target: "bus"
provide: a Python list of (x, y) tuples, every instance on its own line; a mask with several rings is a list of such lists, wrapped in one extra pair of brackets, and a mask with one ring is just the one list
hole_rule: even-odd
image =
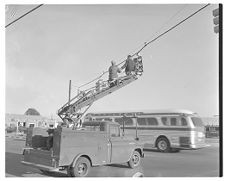
[(187, 110), (177, 109), (179, 110), (174, 110), (159, 110), (136, 112), (122, 112), (100, 113), (87, 113), (84, 118), (84, 121), (90, 121), (94, 120), (99, 121), (110, 121), (119, 123), (124, 132), (125, 135), (132, 136), (136, 135), (139, 140), (144, 144), (144, 148), (148, 149), (157, 148), (160, 152), (164, 152), (177, 151), (184, 149), (198, 149), (206, 147), (205, 138), (205, 128), (203, 123), (201, 119), (197, 113)]

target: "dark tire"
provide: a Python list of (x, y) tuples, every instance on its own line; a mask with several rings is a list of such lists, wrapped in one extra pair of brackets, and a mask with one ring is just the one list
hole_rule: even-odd
[(49, 171), (40, 169), (41, 172), (46, 175), (50, 175), (52, 173)]
[(171, 148), (170, 152), (176, 153), (181, 151), (179, 150), (181, 149), (176, 148)]
[(71, 168), (71, 176), (76, 177), (84, 177), (88, 175), (90, 168), (91, 165), (89, 160), (88, 159), (84, 157), (80, 157), (75, 164), (75, 166)]
[(157, 149), (161, 152), (169, 152), (171, 150), (170, 145), (170, 144), (167, 138), (162, 137), (162, 138), (157, 139), (157, 144), (156, 142)]
[(138, 166), (139, 166), (141, 159), (140, 153), (138, 151), (134, 151), (129, 161), (128, 160), (128, 164), (130, 168), (134, 168)]
[(67, 172), (68, 177), (72, 177), (71, 169), (72, 169), (69, 165), (66, 170)]

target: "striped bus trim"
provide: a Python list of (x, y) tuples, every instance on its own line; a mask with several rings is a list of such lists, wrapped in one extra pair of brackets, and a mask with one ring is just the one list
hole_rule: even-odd
[[(178, 131), (191, 131), (195, 129), (193, 128), (180, 128), (170, 127), (164, 128), (166, 127), (137, 127), (137, 130), (163, 130)], [(124, 127), (125, 131), (127, 129), (136, 129), (136, 127), (132, 126), (130, 127)]]

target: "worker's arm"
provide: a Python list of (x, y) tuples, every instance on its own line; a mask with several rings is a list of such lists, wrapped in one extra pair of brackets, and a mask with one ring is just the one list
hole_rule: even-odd
[(127, 59), (125, 63), (121, 68), (122, 69), (124, 69), (127, 65)]
[(121, 73), (121, 69), (119, 67), (117, 70), (118, 73)]

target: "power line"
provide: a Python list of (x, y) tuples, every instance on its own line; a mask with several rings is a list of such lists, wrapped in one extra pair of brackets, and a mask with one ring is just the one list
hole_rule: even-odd
[(41, 4), (37, 6), (26, 13), (21, 16), (10, 23), (5, 26), (5, 28), (6, 28), (14, 23), (20, 19), (27, 15), (33, 11), (37, 9), (43, 5), (45, 4)]
[[(199, 12), (204, 9), (211, 4), (209, 2), (208, 4), (199, 9), (190, 15), (186, 18), (181, 21), (164, 32), (158, 36), (147, 43), (145, 41), (145, 45), (138, 51), (131, 56), (133, 56), (139, 54), (144, 48), (158, 39), (178, 26), (187, 20), (192, 17)], [(96, 80), (100, 79), (103, 75), (107, 73), (109, 71), (105, 71), (104, 73), (103, 71), (103, 74), (92, 80), (87, 83), (80, 86), (78, 87), (80, 88), (85, 86), (95, 81)], [(123, 61), (116, 65), (119, 65), (123, 63), (124, 61), (125, 63), (125, 60)]]
[(158, 28), (157, 32), (156, 30), (154, 34), (153, 32), (153, 36), (150, 36), (152, 37), (147, 40), (149, 40), (153, 38), (158, 34), (159, 34), (160, 31), (164, 29), (162, 28), (165, 28), (168, 23), (169, 25), (170, 20), (171, 21), (180, 13), (189, 5), (187, 4), (186, 4), (181, 8), (167, 20), (160, 28)]
[(167, 30), (167, 31), (164, 32), (152, 40), (147, 43), (145, 43), (145, 44), (139, 51), (132, 55), (133, 56), (141, 52), (146, 46), (155, 41), (159, 38), (175, 28), (187, 20), (192, 17), (199, 12), (211, 4), (209, 2), (208, 4), (198, 10), (190, 15), (186, 18), (175, 25)]

